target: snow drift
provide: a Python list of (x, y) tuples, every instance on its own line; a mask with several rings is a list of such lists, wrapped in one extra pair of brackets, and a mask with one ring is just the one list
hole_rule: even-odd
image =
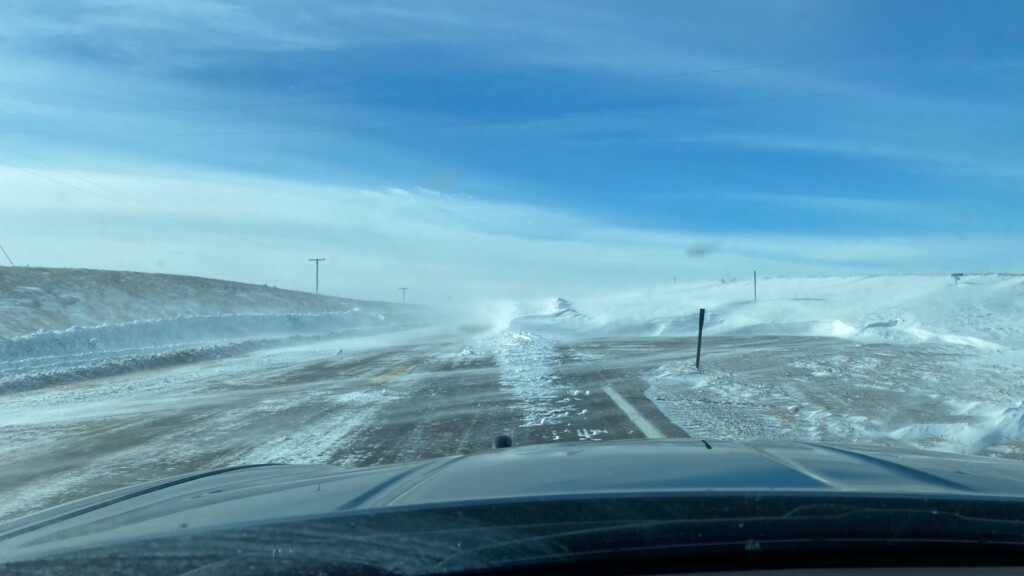
[[(0, 392), (26, 390), (49, 385), (216, 358), (313, 338), (317, 339), (395, 331), (423, 326), (434, 321), (426, 309), (403, 305), (355, 301), (193, 277), (87, 270), (4, 268), (0, 274), (0, 330), (18, 335), (0, 338)], [(28, 326), (37, 328), (31, 333), (23, 333)]]
[(74, 327), (60, 331), (42, 331), (34, 334), (7, 339), (0, 339), (0, 359), (9, 362), (39, 357), (84, 354), (106, 351), (142, 349), (155, 347), (236, 340), (333, 333), (344, 331), (393, 328), (402, 325), (402, 318), (387, 318), (381, 314), (371, 313), (356, 308), (345, 312), (329, 312), (317, 314), (265, 314), (197, 316), (187, 316), (84, 327)]
[[(495, 349), (504, 380), (536, 395), (555, 385), (547, 379), (544, 351), (555, 344), (598, 337), (619, 338), (696, 337), (699, 308), (707, 308), (703, 371), (694, 371), (692, 359), (665, 364), (645, 374), (649, 397), (667, 416), (693, 435), (727, 439), (769, 438), (877, 444), (1024, 458), (1024, 276), (966, 274), (958, 284), (947, 275), (905, 275), (817, 278), (775, 278), (759, 281), (757, 302), (753, 300), (753, 282), (711, 283), (671, 286), (618, 295), (521, 304), (516, 309), (532, 311), (507, 321), (507, 331), (487, 341)], [(694, 353), (680, 342), (683, 355)]]
[(836, 337), (878, 342), (947, 344), (989, 350), (1024, 348), (1024, 277), (1013, 275), (967, 275), (957, 284), (948, 275), (896, 275), (881, 276), (762, 279), (758, 285), (758, 301), (753, 300), (753, 282), (709, 283), (673, 286), (617, 295), (575, 299), (575, 305), (560, 298), (548, 305), (548, 312), (512, 318), (508, 328), (563, 336), (594, 337), (695, 336), (699, 308), (707, 309), (705, 336), (760, 336), (778, 335)]
[(121, 324), (135, 321), (197, 316), (313, 314), (325, 312), (341, 312), (357, 308), (371, 312), (384, 313), (404, 308), (400, 305), (345, 299), (250, 284), (187, 276), (100, 270), (9, 267), (0, 267), (0, 337), (16, 337), (41, 331), (60, 331), (76, 326), (92, 326), (104, 324)]

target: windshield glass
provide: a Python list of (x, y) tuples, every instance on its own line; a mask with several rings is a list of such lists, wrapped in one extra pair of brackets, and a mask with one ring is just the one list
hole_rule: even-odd
[(1017, 3), (847, 2), (418, 2), (8, 1), (0, 11), (0, 443), (0, 521), (134, 483), (225, 467), (270, 463), (364, 467), (480, 452), (497, 445), (591, 444), (623, 440), (690, 438), (709, 442), (800, 441), (1024, 459), (1024, 195), (1024, 110), (1024, 12)]

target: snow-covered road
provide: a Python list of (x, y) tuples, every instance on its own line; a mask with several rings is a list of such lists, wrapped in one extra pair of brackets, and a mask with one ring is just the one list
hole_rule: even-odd
[[(196, 470), (262, 462), (331, 463), (343, 466), (364, 466), (487, 450), (496, 434), (510, 434), (518, 444), (640, 438), (646, 436), (634, 420), (641, 413), (648, 430), (657, 426), (659, 436), (685, 436), (642, 395), (645, 384), (636, 371), (620, 371), (573, 346), (525, 333), (469, 334), (453, 328), (429, 328), (379, 336), (317, 342), (296, 347), (252, 352), (247, 355), (0, 395), (0, 457), (6, 465), (0, 468), (0, 519), (116, 487)], [(606, 393), (614, 387), (622, 401), (635, 404), (633, 420)]]
[[(431, 343), (432, 333), (420, 331), (385, 337), (368, 337), (256, 352), (245, 356), (0, 395), (0, 458), (6, 465), (0, 469), (0, 516), (85, 495), (121, 485), (189, 471), (255, 462), (329, 462), (345, 434), (371, 420), (375, 412), (394, 398), (386, 393), (389, 377), (381, 378), (387, 367), (422, 365), (445, 348)], [(340, 345), (347, 347), (340, 357), (337, 352)]]
[(1020, 375), (986, 366), (968, 351), (946, 345), (864, 344), (844, 339), (800, 337), (716, 337), (705, 340), (704, 373), (691, 370), (694, 339), (665, 337), (558, 340), (518, 330), (486, 336), (435, 327), (388, 335), (315, 342), (296, 347), (252, 352), (248, 355), (0, 395), (0, 519), (97, 492), (179, 473), (257, 462), (328, 463), (354, 467), (486, 450), (495, 434), (511, 434), (518, 443), (595, 441), (690, 434), (707, 439), (783, 438), (816, 441), (857, 442), (1020, 456), (1010, 425), (1020, 426)]
[[(290, 312), (178, 316), (24, 334), (0, 343), (0, 518), (124, 485), (202, 469), (270, 461), (365, 466), (487, 449), (496, 434), (511, 434), (517, 444), (692, 435), (708, 439), (788, 439), (911, 447), (1024, 459), (1024, 276), (978, 275), (955, 283), (941, 276), (770, 279), (754, 303), (742, 282), (682, 286), (573, 302), (558, 298), (536, 303), (493, 303), (446, 313), (375, 303), (320, 313)], [(702, 372), (693, 371), (697, 309), (708, 307)]]

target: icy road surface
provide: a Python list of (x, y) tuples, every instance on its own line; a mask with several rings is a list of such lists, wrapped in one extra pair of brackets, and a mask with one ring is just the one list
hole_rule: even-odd
[(495, 341), (491, 353), (468, 353), (466, 335), (426, 329), (394, 335), (339, 340), (115, 377), (0, 394), (0, 518), (6, 518), (120, 486), (203, 469), (262, 462), (332, 463), (344, 466), (362, 466), (456, 454), (489, 448), (494, 435), (510, 432), (518, 443), (644, 437), (601, 389), (604, 384), (620, 386), (669, 437), (683, 434), (642, 397), (643, 381), (635, 377), (628, 381), (580, 368), (572, 350), (559, 348), (535, 364), (536, 345), (516, 356)]
[(243, 356), (0, 395), (0, 520), (95, 493), (175, 474), (248, 463), (277, 462), (366, 466), (486, 450), (496, 434), (510, 433), (517, 444), (692, 436), (710, 439), (772, 438), (879, 444), (1014, 456), (1020, 455), (1022, 370), (985, 362), (996, 357), (946, 345), (867, 344), (835, 338), (721, 336), (705, 339), (704, 373), (691, 370), (694, 339), (665, 337), (557, 340), (514, 329), (487, 337), (434, 327), (392, 335), (319, 342), (292, 348), (256, 351)]

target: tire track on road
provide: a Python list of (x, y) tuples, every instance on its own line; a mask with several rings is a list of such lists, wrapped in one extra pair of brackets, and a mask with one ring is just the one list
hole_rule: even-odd
[[(367, 391), (366, 383), (388, 359), (405, 360), (410, 349), (423, 350), (416, 347), (397, 347), (364, 355), (335, 356), (329, 352), (311, 360), (306, 356), (298, 367), (283, 357), (268, 365), (235, 359), (215, 370), (202, 366), (163, 370), (143, 380), (173, 378), (180, 374), (190, 374), (187, 389), (175, 386), (152, 387), (138, 386), (138, 391), (114, 402), (101, 393), (107, 388), (119, 389), (127, 384), (137, 385), (139, 376), (112, 378), (75, 385), (96, 394), (68, 405), (69, 409), (43, 420), (7, 427), (5, 466), (0, 467), (0, 486), (5, 498), (0, 504), (0, 517), (12, 516), (123, 486), (237, 463), (269, 443), (276, 443), (286, 455), (289, 439), (300, 445), (307, 431), (315, 441), (317, 430), (331, 427), (331, 423), (375, 406), (336, 400), (354, 392)], [(49, 388), (21, 396), (28, 400), (59, 397), (62, 388)], [(126, 398), (146, 408), (135, 413), (120, 410)]]
[[(590, 343), (585, 352), (579, 352), (574, 346), (564, 345), (559, 348), (561, 362), (558, 374), (566, 386), (584, 388), (589, 393), (578, 396), (580, 408), (573, 422), (577, 429), (607, 431), (599, 438), (608, 439), (663, 438), (688, 438), (688, 434), (669, 420), (643, 394), (648, 385), (636, 374), (615, 366), (622, 360), (606, 356), (599, 344)], [(582, 434), (577, 434), (584, 439), (591, 439)]]
[(498, 368), (492, 357), (478, 357), (471, 360), (451, 359), (436, 360), (421, 368), (392, 377), (390, 388), (400, 395), (400, 400), (386, 405), (372, 424), (356, 432), (346, 448), (340, 448), (332, 456), (331, 463), (359, 467), (410, 461), (472, 452), (489, 449), (495, 435), (512, 433), (518, 438), (517, 443), (530, 440), (517, 428), (522, 416), (515, 408), (512, 397), (500, 386)]

